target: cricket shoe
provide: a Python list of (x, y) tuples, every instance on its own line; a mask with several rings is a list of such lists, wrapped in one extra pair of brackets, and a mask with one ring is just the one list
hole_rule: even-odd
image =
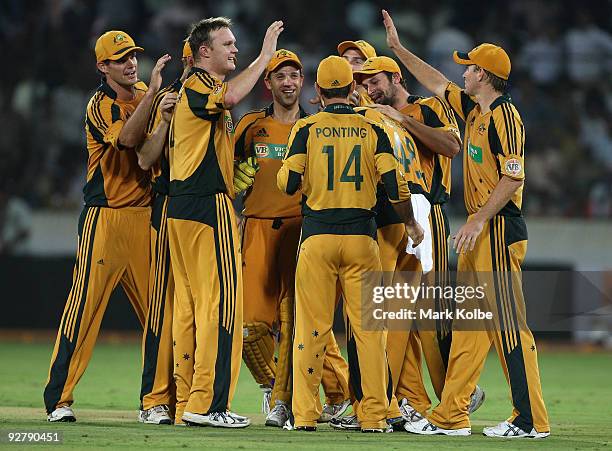
[(423, 416), (411, 406), (406, 398), (405, 398), (400, 401), (399, 406), (400, 413), (402, 414), (403, 419), (407, 422), (416, 422), (423, 419)]
[(471, 414), (477, 410), (485, 401), (485, 393), (483, 389), (477, 385), (476, 385), (475, 389), (470, 398), (470, 402), (468, 410), (468, 413)]
[(270, 410), (271, 395), (272, 389), (271, 387), (264, 385), (260, 385), (261, 390), (262, 388), (263, 396), (262, 400), (261, 409), (262, 413), (266, 415), (269, 414)]
[(228, 428), (243, 428), (250, 425), (250, 420), (246, 417), (240, 416), (228, 411), (226, 412), (212, 412), (208, 414), (199, 414), (185, 411), (181, 419), (190, 426), (208, 426)]
[(350, 399), (349, 399), (337, 404), (324, 404), (320, 418), (316, 421), (319, 423), (328, 423), (331, 419), (338, 418), (344, 414), (350, 405)]
[(64, 406), (55, 409), (55, 410), (47, 415), (47, 420), (50, 422), (75, 422), (76, 418), (73, 411), (70, 406)]
[(294, 419), (293, 415), (289, 411), (289, 418), (288, 418), (283, 426), (283, 430), (296, 431), (311, 432), (315, 432), (316, 430), (316, 426), (295, 426)]
[(534, 427), (529, 433), (507, 421), (504, 421), (493, 427), (485, 427), (483, 430), (483, 435), (490, 437), (503, 438), (545, 438), (549, 436), (551, 432), (537, 432)]
[(139, 422), (146, 424), (171, 425), (173, 422), (169, 414), (169, 409), (167, 405), (159, 405), (152, 408), (145, 410), (140, 410), (139, 415)]
[(282, 428), (289, 418), (290, 416), (288, 407), (286, 403), (282, 401), (277, 400), (274, 407), (268, 414), (266, 418), (265, 425), (269, 426)]
[(449, 429), (443, 429), (429, 422), (426, 418), (413, 422), (407, 422), (404, 426), (406, 432), (423, 435), (436, 435), (459, 436), (467, 436), (471, 435), (471, 428)]
[(346, 416), (338, 418), (335, 418), (329, 421), (329, 425), (334, 428), (337, 429), (356, 431), (362, 430), (357, 417), (357, 415), (349, 415), (351, 416)]
[[(404, 431), (404, 427), (403, 427), (406, 421), (403, 416), (398, 416), (400, 417), (388, 418), (386, 421), (391, 431)], [(389, 431), (387, 430), (387, 432), (391, 432)]]

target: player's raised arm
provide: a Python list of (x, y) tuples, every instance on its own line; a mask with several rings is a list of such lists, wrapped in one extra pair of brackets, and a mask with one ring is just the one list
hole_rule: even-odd
[(146, 137), (141, 147), (137, 148), (138, 160), (138, 164), (143, 170), (147, 170), (151, 168), (159, 158), (163, 150), (167, 137), (169, 125), (172, 117), (172, 113), (178, 97), (176, 93), (170, 92), (163, 97), (159, 107), (159, 112), (160, 116), (157, 126), (151, 134)]
[(419, 58), (403, 46), (400, 41), (398, 35), (397, 30), (390, 15), (386, 10), (382, 10), (383, 20), (387, 35), (387, 43), (389, 47), (408, 70), (424, 87), (439, 97), (444, 98), (444, 93), (449, 81), (443, 74)]
[(243, 71), (237, 76), (228, 82), (227, 91), (225, 95), (225, 106), (230, 109), (238, 103), (252, 90), (276, 50), (278, 37), (283, 30), (283, 21), (275, 21), (267, 29), (259, 56)]
[(146, 93), (137, 107), (134, 112), (125, 123), (118, 137), (118, 147), (120, 151), (124, 148), (133, 148), (139, 145), (142, 141), (144, 136), (144, 132), (150, 112), (154, 97), (160, 89), (162, 81), (161, 72), (167, 63), (171, 59), (171, 55), (165, 54), (158, 60), (151, 73), (150, 84)]

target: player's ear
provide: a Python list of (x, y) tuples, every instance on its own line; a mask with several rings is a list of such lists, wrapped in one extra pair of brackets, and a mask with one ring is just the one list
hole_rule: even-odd
[(357, 84), (355, 80), (353, 80), (351, 84), (351, 88), (350, 91), (351, 93), (355, 91), (356, 90)]
[(393, 73), (392, 76), (392, 80), (393, 84), (400, 84), (401, 82), (401, 75), (398, 73)]
[(106, 61), (96, 62), (96, 66), (99, 72), (106, 75), (108, 72), (108, 65)]
[(269, 75), (264, 78), (264, 82), (267, 89), (271, 91), (272, 89), (271, 83), (270, 80)]

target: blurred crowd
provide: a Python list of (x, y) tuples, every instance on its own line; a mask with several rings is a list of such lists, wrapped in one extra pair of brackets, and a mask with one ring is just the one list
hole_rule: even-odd
[[(85, 105), (98, 84), (93, 49), (96, 38), (107, 29), (121, 29), (128, 32), (146, 51), (139, 59), (139, 75), (146, 83), (155, 60), (167, 51), (175, 58), (163, 74), (168, 84), (179, 74), (181, 42), (190, 24), (207, 16), (224, 15), (232, 18), (239, 51), (238, 69), (244, 67), (257, 55), (265, 29), (275, 19), (285, 20), (285, 29), (278, 46), (297, 51), (306, 67), (306, 79), (302, 99), (308, 111), (315, 111), (308, 101), (313, 95), (314, 70), (321, 58), (335, 52), (336, 43), (349, 39), (367, 39), (382, 53), (388, 53), (380, 13), (381, 6), (392, 13), (404, 44), (462, 86), (462, 68), (451, 61), (452, 49), (467, 51), (482, 41), (501, 45), (509, 52), (513, 65), (509, 89), (526, 126), (526, 191), (524, 210), (526, 215), (612, 218), (612, 3), (606, 0), (563, 1), (527, 0), (481, 2), (474, 0), (424, 2), (419, 0), (385, 1), (283, 2), (276, 0), (234, 0), (214, 1), (186, 0), (3, 0), (0, 6), (0, 45), (5, 63), (0, 85), (0, 229), (4, 228), (10, 199), (19, 199), (22, 208), (74, 208), (81, 205), (87, 158), (83, 128)], [(452, 214), (464, 214), (460, 157), (453, 166)], [(233, 112), (235, 121), (249, 108), (260, 108), (271, 99), (261, 82), (247, 100)], [(425, 94), (411, 77), (407, 82), (412, 93)]]

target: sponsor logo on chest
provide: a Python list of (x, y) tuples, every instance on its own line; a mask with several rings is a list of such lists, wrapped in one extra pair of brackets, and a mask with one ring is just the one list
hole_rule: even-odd
[(483, 155), (482, 148), (474, 145), (470, 142), (468, 142), (468, 154), (471, 159), (475, 162), (478, 163), (482, 163), (483, 159)]
[(255, 154), (257, 158), (264, 158), (282, 160), (285, 156), (287, 149), (286, 145), (267, 143), (255, 143), (254, 146)]

